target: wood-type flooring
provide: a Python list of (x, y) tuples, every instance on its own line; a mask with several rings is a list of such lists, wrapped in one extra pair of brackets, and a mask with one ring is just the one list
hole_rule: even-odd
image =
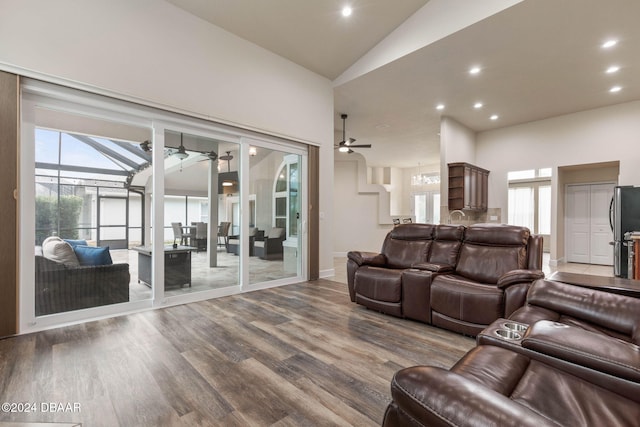
[(0, 402), (4, 402), (0, 422), (45, 422), (76, 423), (91, 426), (379, 426), (390, 398), (390, 381), (394, 373), (403, 367), (425, 364), (448, 368), (475, 344), (473, 339), (423, 324), (377, 313), (350, 302), (346, 284), (325, 280), (318, 280), (113, 318), (0, 340)]

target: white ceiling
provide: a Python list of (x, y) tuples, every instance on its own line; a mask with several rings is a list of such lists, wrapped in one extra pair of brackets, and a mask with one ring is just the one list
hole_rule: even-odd
[[(640, 0), (526, 0), (354, 79), (335, 85), (335, 120), (336, 142), (341, 139), (342, 126), (341, 113), (347, 113), (347, 137), (357, 138), (357, 143), (372, 143), (374, 148), (358, 150), (366, 157), (368, 165), (406, 167), (439, 162), (439, 131), (441, 114), (448, 116), (477, 132), (640, 99)], [(168, 0), (175, 5), (332, 80), (340, 75), (419, 9), (427, 4), (428, 0), (351, 0), (354, 11), (349, 20), (339, 16), (344, 0), (283, 0), (270, 2), (251, 0)], [(605, 50), (599, 46), (610, 37), (620, 41), (613, 49)], [(483, 68), (479, 75), (470, 76), (467, 69), (476, 64)], [(605, 69), (614, 63), (622, 67), (616, 74), (606, 74)], [(616, 94), (608, 92), (613, 85), (620, 85), (623, 89)], [(434, 108), (439, 102), (447, 106), (441, 113)], [(483, 101), (483, 108), (476, 110), (472, 104)], [(498, 120), (488, 120), (491, 114), (499, 114)]]

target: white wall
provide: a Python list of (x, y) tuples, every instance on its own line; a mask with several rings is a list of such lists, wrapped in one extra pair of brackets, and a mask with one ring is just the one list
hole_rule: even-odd
[[(489, 207), (501, 208), (505, 219), (507, 214), (508, 198), (507, 172), (536, 168), (552, 167), (557, 174), (558, 167), (591, 164), (598, 165), (606, 162), (619, 163), (619, 185), (640, 185), (640, 152), (638, 148), (640, 140), (640, 101), (636, 101), (552, 118), (477, 134), (476, 160), (479, 165), (490, 170), (488, 199)], [(560, 202), (564, 196), (564, 188), (558, 188), (558, 180), (556, 176), (552, 181), (552, 221), (551, 260), (563, 259), (563, 210)]]
[[(465, 162), (485, 168), (486, 167), (476, 163), (476, 133), (450, 117), (444, 117), (441, 119), (440, 142), (440, 155), (441, 163), (440, 168), (441, 180), (441, 204), (448, 207), (448, 163)], [(448, 213), (442, 212), (443, 216)]]
[(340, 160), (334, 163), (335, 171), (334, 210), (333, 249), (336, 256), (342, 256), (351, 250), (379, 252), (385, 237), (392, 225), (379, 225), (378, 211), (379, 195), (375, 193), (365, 194), (358, 193), (357, 161)]
[(478, 134), (476, 156), (478, 165), (491, 171), (489, 177), (489, 206), (502, 208), (506, 213), (508, 188), (507, 172), (534, 168), (555, 167), (614, 161), (620, 161), (619, 185), (640, 185), (640, 169), (638, 165), (640, 158), (640, 101), (628, 103), (566, 115)]
[[(160, 107), (293, 139), (320, 145), (320, 208), (325, 214), (320, 226), (320, 236), (331, 235), (332, 220), (333, 162), (333, 93), (330, 81), (295, 64), (189, 14), (164, 1), (152, 0), (109, 0), (75, 1), (0, 0), (0, 69), (81, 88), (85, 88)], [(321, 242), (320, 270), (333, 268), (331, 246)]]

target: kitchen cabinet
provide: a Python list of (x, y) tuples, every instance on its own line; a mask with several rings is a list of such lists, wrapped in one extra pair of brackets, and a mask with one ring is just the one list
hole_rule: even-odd
[(489, 171), (480, 167), (466, 163), (448, 163), (448, 206), (449, 210), (457, 210), (455, 209), (478, 211), (487, 211), (488, 189), (488, 179)]

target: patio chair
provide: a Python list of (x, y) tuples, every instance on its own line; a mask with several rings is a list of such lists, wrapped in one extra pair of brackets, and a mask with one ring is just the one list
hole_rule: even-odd
[(286, 232), (284, 228), (273, 227), (264, 237), (257, 238), (254, 244), (254, 255), (266, 260), (283, 259), (283, 242), (286, 237)]

